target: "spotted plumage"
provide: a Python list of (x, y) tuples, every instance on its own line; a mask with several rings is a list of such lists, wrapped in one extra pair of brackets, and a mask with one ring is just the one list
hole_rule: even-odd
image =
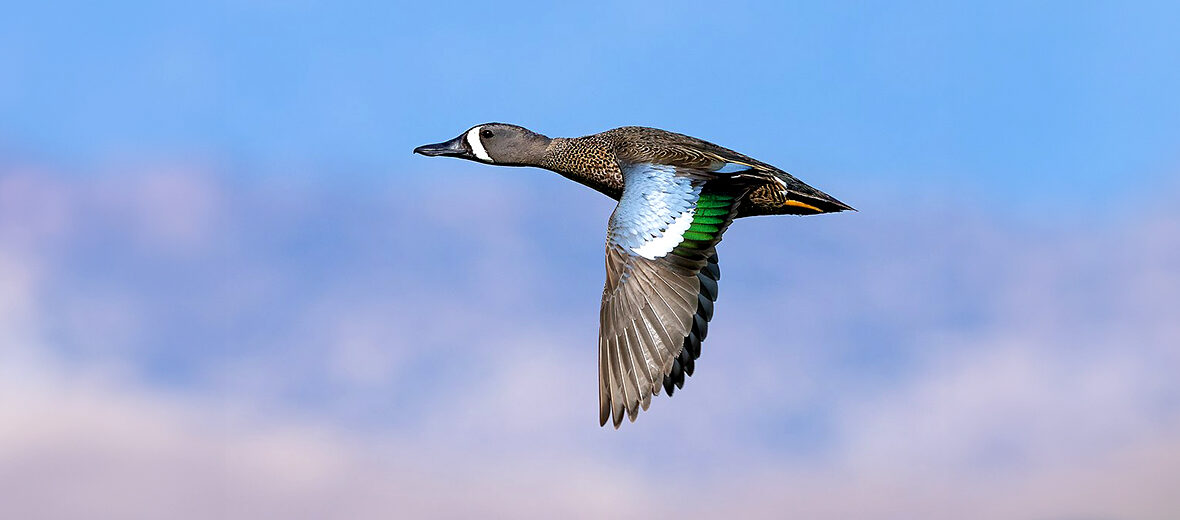
[(713, 314), (720, 276), (716, 248), (728, 226), (737, 218), (754, 215), (831, 213), (852, 208), (774, 167), (728, 149), (692, 137), (653, 128), (625, 127), (583, 137), (552, 139), (514, 125), (492, 123), (476, 126), (447, 142), (419, 147), (415, 152), (431, 156), (453, 156), (495, 165), (544, 167), (620, 201), (609, 220), (606, 244), (606, 280), (600, 313), (599, 356), (600, 424), (611, 421), (617, 429), (625, 416), (634, 422), (641, 408), (647, 410), (652, 395), (664, 390), (670, 395), (692, 375)]

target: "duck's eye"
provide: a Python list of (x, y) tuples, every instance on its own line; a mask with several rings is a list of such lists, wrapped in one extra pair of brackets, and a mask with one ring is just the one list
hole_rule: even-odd
[(486, 139), (494, 137), (493, 136), (493, 132), (489, 130), (485, 129), (482, 129), (480, 133), (481, 137)]

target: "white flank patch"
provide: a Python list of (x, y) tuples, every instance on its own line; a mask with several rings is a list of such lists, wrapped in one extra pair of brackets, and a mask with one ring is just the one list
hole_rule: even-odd
[(474, 154), (479, 159), (490, 163), (494, 162), (486, 151), (482, 143), (479, 133), (481, 127), (477, 126), (468, 131), (466, 138)]
[(636, 248), (632, 248), (632, 252), (639, 256), (652, 260), (666, 255), (682, 242), (684, 233), (688, 230), (692, 223), (695, 212), (695, 206), (679, 215), (660, 236), (656, 237)]

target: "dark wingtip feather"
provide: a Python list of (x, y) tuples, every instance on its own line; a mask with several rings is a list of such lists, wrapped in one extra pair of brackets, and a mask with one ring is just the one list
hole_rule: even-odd
[(706, 274), (711, 280), (719, 281), (720, 277), (720, 271), (717, 263), (717, 256), (714, 255), (709, 258), (709, 263), (702, 269), (702, 273)]
[(718, 289), (717, 286), (717, 281), (706, 276), (698, 276), (700, 283), (700, 289), (701, 293), (705, 294), (708, 299), (716, 302)]
[(713, 302), (709, 300), (702, 294), (698, 294), (698, 302), (697, 313), (703, 316), (707, 321), (712, 319), (713, 314)]
[(690, 353), (692, 358), (695, 359), (700, 357), (701, 349), (701, 343), (699, 337), (691, 333), (685, 340), (683, 347), (685, 349)]
[(704, 317), (699, 314), (694, 315), (694, 320), (692, 328), (692, 333), (698, 337), (700, 341), (704, 341), (707, 337), (708, 329), (708, 321)]

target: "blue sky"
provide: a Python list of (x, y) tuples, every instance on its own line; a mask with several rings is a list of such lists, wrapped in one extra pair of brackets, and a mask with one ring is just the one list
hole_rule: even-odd
[[(5, 517), (160, 517), (387, 517), (392, 510), (416, 516), (656, 517), (779, 516), (786, 510), (805, 518), (1165, 518), (1180, 505), (1167, 483), (1180, 480), (1180, 332), (1172, 311), (1180, 296), (1180, 102), (1179, 8), (1165, 3), (806, 4), (512, 3), (119, 2), (11, 6), (0, 21), (0, 448), (0, 489), (16, 490), (0, 506)], [(773, 163), (862, 211), (821, 217), (744, 219), (730, 228), (721, 247), (721, 298), (696, 374), (674, 398), (654, 398), (651, 409), (619, 431), (597, 428), (595, 351), (604, 230), (613, 202), (547, 172), (414, 156), (409, 151), (487, 121), (516, 122), (552, 136), (580, 135), (628, 124), (659, 126), (705, 138)]]
[(1153, 190), (1179, 160), (1173, 145), (1180, 137), (1180, 107), (1173, 95), (1180, 87), (1174, 26), (1180, 12), (1172, 3), (930, 3), (922, 5), (735, 3), (722, 9), (710, 3), (555, 5), (525, 2), (466, 3), (438, 6), (426, 3), (209, 2), (197, 3), (118, 2), (113, 5), (15, 5), (2, 23), (0, 127), (19, 150), (82, 163), (141, 155), (182, 154), (272, 169), (325, 163), (382, 175), (420, 167), (406, 150), (488, 120), (518, 122), (552, 135), (579, 135), (629, 123), (668, 127), (737, 147), (802, 174), (820, 170), (851, 186), (880, 184), (898, 189), (968, 189), (1026, 207), (1061, 200), (1082, 205)]

